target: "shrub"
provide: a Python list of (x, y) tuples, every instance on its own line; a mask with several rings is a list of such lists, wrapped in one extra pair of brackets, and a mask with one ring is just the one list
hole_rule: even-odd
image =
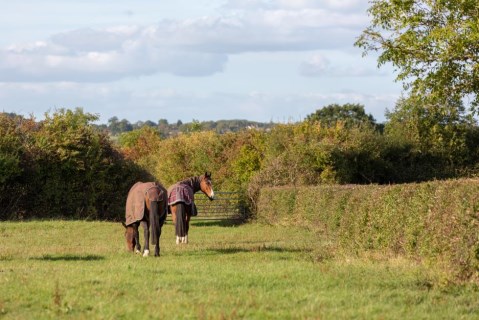
[(410, 184), (383, 186), (375, 185), (362, 185), (265, 188), (261, 190), (258, 205), (258, 219), (269, 223), (282, 224), (300, 224), (327, 235), (334, 239), (341, 248), (352, 254), (375, 250), (400, 254), (425, 262), (443, 271), (447, 280), (462, 281), (470, 280), (479, 282), (479, 208), (479, 180), (467, 179), (463, 180), (437, 181), (417, 184)]
[(20, 204), (26, 195), (24, 183), (22, 179), (25, 169), (23, 165), (27, 160), (26, 148), (23, 141), (28, 141), (28, 137), (26, 133), (26, 128), (32, 127), (32, 121), (24, 119), (20, 117), (13, 117), (6, 114), (0, 114), (0, 219), (15, 217), (20, 211)]
[(0, 200), (4, 210), (0, 212), (0, 219), (16, 218), (47, 217), (115, 219), (123, 216), (125, 198), (129, 188), (136, 180), (149, 175), (132, 162), (127, 160), (114, 148), (106, 135), (97, 131), (90, 123), (98, 118), (92, 114), (84, 113), (80, 108), (74, 111), (61, 109), (51, 114), (46, 114), (44, 122), (36, 122), (32, 119), (25, 120), (20, 117), (8, 120), (4, 117), (0, 118), (2, 134), (0, 141), (0, 170), (9, 171), (0, 182), (1, 195)]

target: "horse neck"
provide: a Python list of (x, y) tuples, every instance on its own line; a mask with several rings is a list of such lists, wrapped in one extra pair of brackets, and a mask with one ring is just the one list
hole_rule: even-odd
[(185, 184), (192, 188), (194, 193), (198, 192), (201, 188), (200, 183), (201, 182), (200, 177), (194, 177), (187, 179), (180, 182), (181, 184)]

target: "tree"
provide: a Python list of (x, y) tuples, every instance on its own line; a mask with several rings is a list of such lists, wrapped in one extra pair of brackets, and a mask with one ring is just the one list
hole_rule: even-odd
[(422, 154), (431, 153), (445, 157), (450, 162), (460, 162), (467, 153), (466, 146), (466, 140), (469, 131), (475, 127), (476, 122), (472, 117), (465, 114), (465, 110), (462, 101), (457, 101), (449, 100), (445, 109), (422, 105), (423, 100), (412, 97), (408, 98), (403, 98), (399, 100), (393, 112), (387, 112), (386, 116), (389, 121), (386, 125), (386, 133), (392, 138), (410, 141), (419, 148)]
[(133, 130), (133, 126), (132, 125), (128, 120), (124, 119), (123, 118), (120, 122), (116, 116), (112, 117), (113, 118), (108, 119), (108, 128), (112, 135), (117, 135), (123, 132), (131, 131)]
[(121, 133), (118, 138), (118, 142), (122, 149), (125, 155), (130, 159), (137, 160), (150, 154), (156, 149), (161, 139), (159, 131), (155, 128), (148, 126), (144, 126), (134, 130)]
[(335, 126), (338, 121), (344, 122), (346, 126), (365, 124), (375, 125), (375, 120), (373, 116), (366, 114), (365, 110), (363, 105), (359, 104), (350, 104), (348, 103), (343, 105), (335, 104), (331, 104), (322, 108), (311, 114), (307, 116), (306, 121), (317, 121), (324, 125), (328, 127)]
[(131, 131), (133, 130), (133, 126), (132, 125), (128, 120), (124, 119), (122, 119), (118, 124), (118, 128), (119, 132), (117, 133), (128, 132), (126, 131)]
[(156, 127), (157, 125), (156, 123), (150, 120), (146, 120), (143, 125), (145, 126), (152, 127)]
[(119, 133), (119, 121), (118, 117), (115, 116), (108, 119), (108, 128), (111, 133), (112, 134), (114, 135)]
[(420, 97), (426, 101), (425, 105), (446, 108), (452, 106), (446, 102), (451, 99), (458, 101), (467, 98), (471, 111), (476, 112), (479, 105), (479, 23), (479, 2), (475, 0), (443, 0), (439, 1), (425, 0), (372, 0), (368, 11), (372, 18), (371, 25), (362, 32), (355, 45), (363, 49), (365, 55), (369, 52), (379, 52), (378, 66), (391, 62), (398, 72), (397, 81), (403, 81), (405, 90), (410, 90), (410, 95)]

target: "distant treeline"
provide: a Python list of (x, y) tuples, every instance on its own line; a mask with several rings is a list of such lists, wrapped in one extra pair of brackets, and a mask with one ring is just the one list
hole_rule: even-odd
[(272, 122), (268, 123), (264, 123), (245, 120), (229, 120), (207, 121), (202, 121), (194, 120), (188, 123), (183, 123), (180, 119), (175, 123), (170, 123), (165, 119), (161, 119), (157, 122), (149, 120), (145, 121), (138, 121), (135, 123), (131, 123), (125, 119), (119, 120), (116, 116), (109, 119), (107, 124), (104, 124), (97, 126), (101, 129), (109, 131), (112, 136), (146, 127), (155, 128), (159, 133), (162, 138), (173, 137), (181, 133), (195, 132), (200, 131), (214, 131), (218, 133), (237, 132), (244, 129), (260, 129), (265, 130), (269, 129), (274, 125)]

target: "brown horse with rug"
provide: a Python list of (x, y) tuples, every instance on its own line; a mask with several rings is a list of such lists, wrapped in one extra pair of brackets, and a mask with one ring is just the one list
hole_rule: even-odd
[(214, 193), (211, 178), (211, 173), (205, 172), (205, 174), (200, 176), (188, 178), (175, 184), (168, 188), (168, 203), (169, 209), (172, 215), (172, 219), (175, 224), (176, 244), (183, 243), (188, 243), (188, 239), (189, 223), (192, 216), (197, 216), (196, 208), (194, 201), (194, 194), (201, 190), (210, 200), (214, 200)]
[(167, 216), (168, 206), (167, 191), (159, 182), (137, 182), (131, 188), (128, 194), (126, 204), (125, 217), (126, 221), (122, 223), (125, 228), (125, 234), (128, 250), (132, 251), (136, 248), (136, 253), (141, 253), (141, 246), (139, 240), (139, 225), (141, 225), (144, 231), (144, 247), (143, 256), (149, 256), (150, 231), (151, 229), (151, 242), (155, 247), (155, 256), (160, 256), (160, 245), (159, 241), (161, 234), (161, 230)]

